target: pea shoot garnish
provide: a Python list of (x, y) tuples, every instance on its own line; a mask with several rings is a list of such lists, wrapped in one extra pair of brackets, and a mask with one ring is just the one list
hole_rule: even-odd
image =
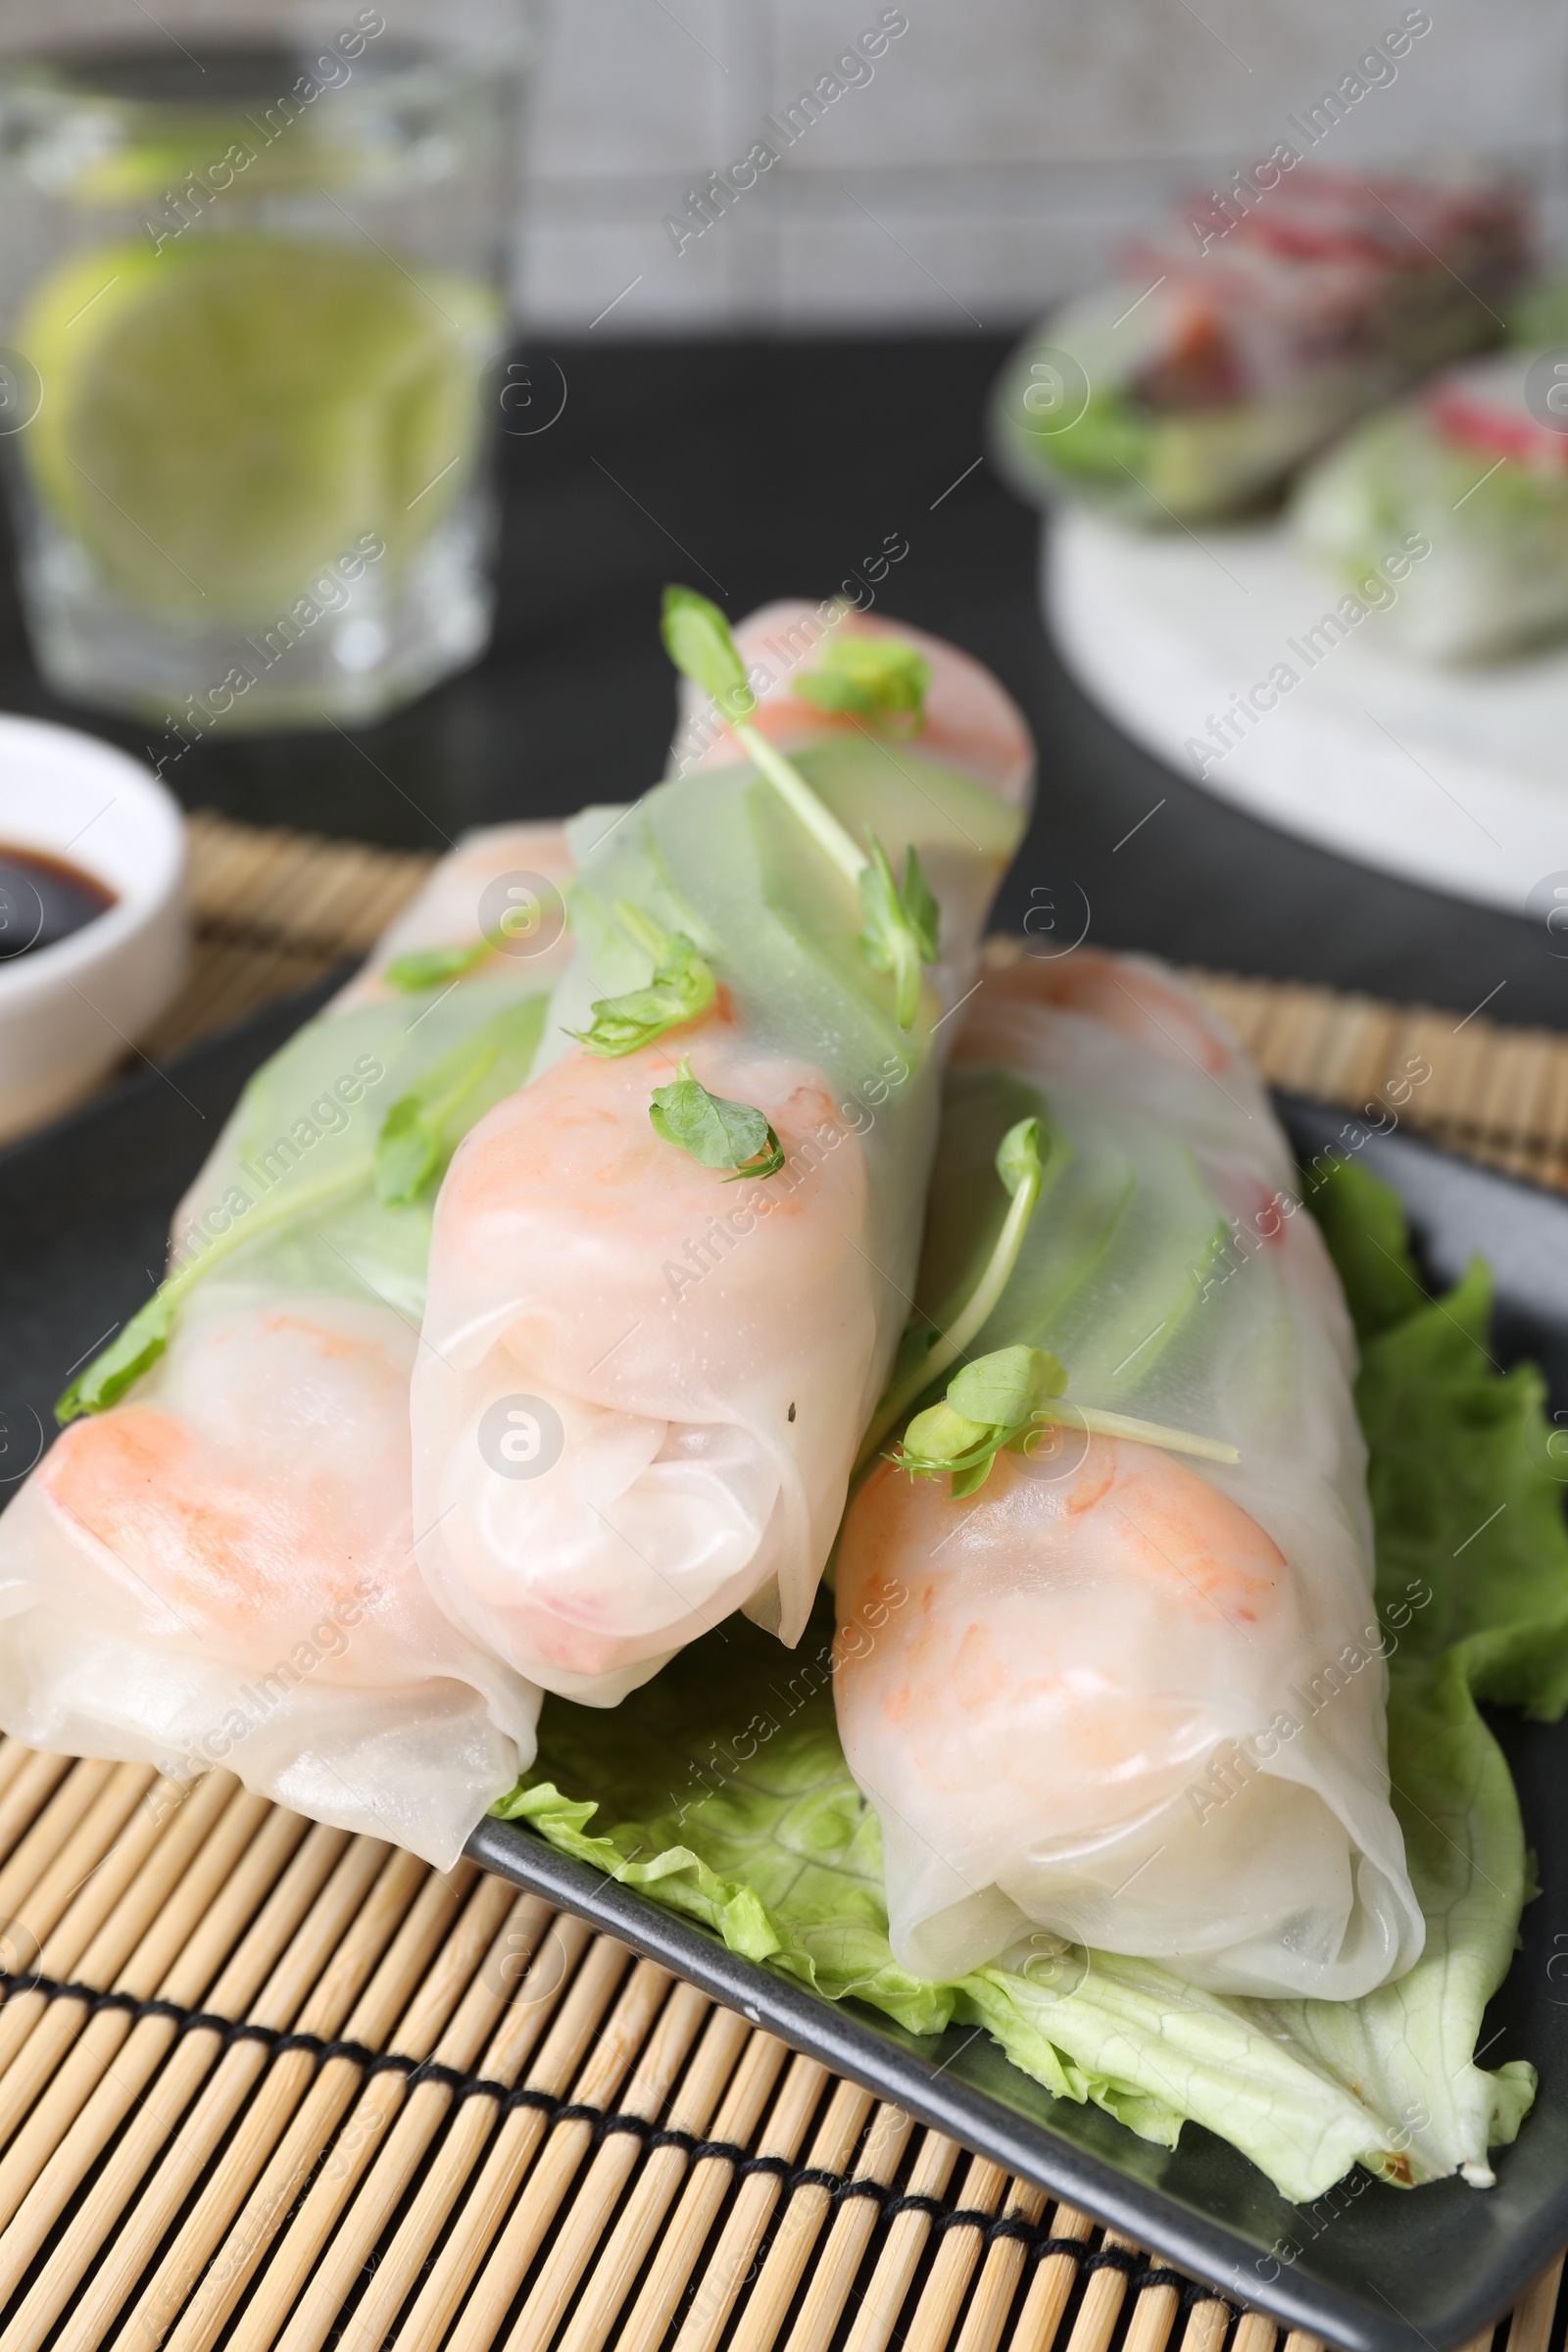
[[(862, 908), (861, 949), (872, 968), (893, 975), (896, 1017), (901, 1028), (911, 1028), (919, 1005), (921, 965), (937, 961), (939, 911), (912, 846), (906, 850), (903, 887), (895, 881), (889, 860), (873, 835), (862, 849), (797, 768), (752, 721), (757, 703), (726, 618), (716, 605), (689, 589), (672, 585), (664, 590), (662, 616), (663, 641), (676, 667), (708, 693), (752, 760), (857, 892)], [(818, 675), (847, 681), (826, 691), (858, 693), (875, 703), (876, 693), (897, 693), (906, 705), (913, 679), (906, 663), (902, 686), (890, 685), (887, 664), (869, 673), (881, 686), (826, 661)]]
[(785, 1154), (775, 1131), (760, 1109), (713, 1095), (695, 1077), (688, 1058), (681, 1058), (674, 1083), (654, 1091), (649, 1115), (656, 1132), (664, 1140), (679, 1147), (705, 1166), (731, 1171), (723, 1180), (763, 1179), (778, 1173), (785, 1164)]

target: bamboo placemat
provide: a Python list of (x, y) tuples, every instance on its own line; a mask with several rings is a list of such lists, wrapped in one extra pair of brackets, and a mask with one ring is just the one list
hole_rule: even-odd
[[(584, 1925), (465, 1863), (445, 1878), (381, 1842), (316, 1826), (247, 1793), (221, 1769), (186, 1786), (140, 1767), (48, 1757), (0, 1740), (0, 2352), (234, 2348), (506, 2352), (1277, 2352), (1276, 2326), (1153, 2263), (1139, 2248), (891, 2108)], [(1272, 1079), (1357, 1108), (1371, 1100), (1474, 1155), (1568, 1190), (1568, 1040), (1294, 986), (1197, 975)], [(149, 1049), (161, 1054), (362, 953), (422, 877), (429, 859), (192, 818), (197, 966)], [(1549, 2352), (1563, 2265), (1559, 2259), (1505, 2323), (1505, 2352)], [(1298, 2332), (1282, 2352), (1315, 2352)]]

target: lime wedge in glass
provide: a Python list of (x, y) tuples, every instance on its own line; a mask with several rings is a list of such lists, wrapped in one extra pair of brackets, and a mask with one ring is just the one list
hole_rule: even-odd
[(190, 236), (159, 253), (137, 242), (74, 254), (35, 289), (15, 334), (42, 380), (42, 406), (23, 444), (35, 491), (60, 527), (85, 546), (107, 585), (133, 610), (195, 621), (269, 622), (305, 591), (312, 576), (372, 533), (393, 572), (429, 537), (466, 486), (482, 440), (478, 381), (502, 342), (502, 309), (490, 290), (463, 277), (358, 246), (239, 233)]

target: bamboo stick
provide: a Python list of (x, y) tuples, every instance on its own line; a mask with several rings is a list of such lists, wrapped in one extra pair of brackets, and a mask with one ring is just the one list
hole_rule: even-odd
[(1547, 2352), (1563, 2278), (1565, 2255), (1560, 2254), (1540, 2274), (1515, 2307), (1507, 2339), (1507, 2352)]
[[(676, 2352), (711, 2352), (741, 2292), (782, 2190), (777, 2175), (760, 2171), (743, 2177), (733, 2206), (676, 2339)], [(825, 2066), (801, 2054), (791, 2061), (757, 2152), (793, 2165), (829, 2079)]]
[[(931, 2219), (920, 2211), (904, 2211), (893, 2220), (866, 2291), (846, 2343), (845, 2352), (885, 2352), (931, 2232)], [(909, 2195), (937, 2199), (944, 2197), (959, 2152), (956, 2144), (941, 2134), (927, 2130), (916, 2151), (907, 2185)]]
[[(471, 2185), (398, 2337), (399, 2352), (424, 2352), (424, 2347), (440, 2342), (507, 2213), (518, 2185), (544, 2137), (547, 2118), (537, 2106), (519, 2105), (503, 2122), (478, 2178)], [(587, 2054), (590, 2041), (631, 1958), (625, 1947), (609, 1936), (599, 1936), (582, 1959), (526, 2082), (526, 2087), (552, 2099), (562, 2097)]]
[[(668, 2144), (648, 2151), (626, 2206), (603, 2249), (562, 2339), (558, 2352), (601, 2352), (656, 2239), (690, 2163), (684, 2148)], [(668, 2129), (699, 2138), (708, 2131), (720, 2096), (750, 2036), (744, 2021), (728, 2008), (710, 2007), (701, 2043), (669, 2108)]]
[[(786, 2352), (827, 2352), (882, 2209), (878, 2200), (868, 2196), (852, 2196), (841, 2201), (826, 2243), (813, 2268), (807, 2293), (787, 2343)], [(888, 2188), (895, 2178), (912, 2130), (912, 2119), (901, 2107), (878, 2106), (853, 2177)]]
[[(832, 2205), (832, 2194), (825, 2185), (809, 2181), (794, 2187), (760, 2272), (730, 2339), (734, 2352), (770, 2352)], [(840, 2175), (846, 2170), (872, 2104), (872, 2095), (858, 2084), (842, 2080), (835, 2087), (807, 2156), (807, 2169)]]
[(8, 1863), (21, 1840), (32, 1825), (41, 1806), (48, 1800), (72, 1766), (72, 1758), (31, 1749), (8, 1736), (0, 1735), (0, 1867)]
[[(411, 2095), (408, 2075), (387, 2070), (368, 2081), (332, 2150), (277, 2242), (230, 2337), (232, 2352), (255, 2352), (275, 2342), (308, 2279), (311, 2283), (302, 2332), (313, 2326), (363, 2230), (341, 2226), (358, 2188)], [(482, 1875), (399, 2030), (395, 2048), (417, 2061), (435, 2053), (444, 2028), (470, 1988), (474, 1973), (515, 1898), (514, 1889), (498, 1880)], [(441, 2084), (419, 2085), (412, 2131), (393, 2146), (401, 2152), (413, 2139), (422, 2151), (452, 2096)], [(323, 2334), (336, 2308), (335, 2302), (321, 2324)], [(420, 2143), (416, 2133), (428, 2119), (428, 2130)]]
[[(39, 1751), (32, 1750), (9, 1735), (0, 1733), (0, 1801), (4, 1800), (19, 1778), (39, 1756)], [(49, 1758), (63, 1772), (68, 1761), (64, 1758)], [(0, 1860), (3, 1860), (7, 1845), (5, 1839), (0, 1838)]]
[[(1180, 2297), (1176, 2288), (1168, 2282), (1146, 2287), (1139, 2293), (1120, 2352), (1165, 2352), (1180, 2310)], [(1294, 2345), (1297, 2352), (1322, 2352), (1322, 2348), (1306, 2337), (1294, 2336), (1288, 2341), (1286, 2352)]]
[[(34, 2352), (79, 2287), (83, 2275), (162, 2151), (169, 2134), (168, 2112), (183, 2105), (182, 2084), (172, 2082), (143, 2104), (91, 2187), (1, 2341), (7, 2352)], [(246, 2015), (247, 2023), (281, 2034), (292, 2025), (309, 1990), (365, 1902), (387, 1852), (383, 1842), (359, 1837), (348, 1846)], [(245, 2037), (222, 2049), (215, 2071), (178, 2132), (154, 2208), (167, 2227), (266, 2068), (270, 2051), (263, 2041)], [(147, 2236), (152, 2216), (144, 2199), (141, 2231), (123, 2232), (85, 2299), (77, 2297), (67, 2333), (94, 2343), (158, 2241)], [(178, 2055), (193, 2081), (211, 2061), (205, 2032), (187, 2034)], [(134, 2248), (142, 2248), (141, 2259), (127, 2272)]]
[[(206, 2200), (215, 2206), (211, 2228), (197, 2231), (193, 2215), (119, 2338), (128, 2351), (143, 2346), (164, 2301), (176, 2308), (179, 2268), (208, 2264), (170, 2336), (171, 2352), (205, 2352), (223, 2328), (364, 2080), (361, 2062), (347, 2055), (327, 2059), (313, 2076), (308, 2058), (281, 2081), (275, 2098), (282, 2107), (308, 2082), (310, 2087), (280, 2141), (268, 2124), (238, 2138)], [(427, 1873), (397, 1934), (343, 2026), (343, 2038), (375, 2050), (385, 2046), (403, 2010), (419, 2026), (418, 1985), (478, 1872), (465, 1860), (450, 1874)], [(293, 2069), (296, 2062), (285, 2056), (278, 2067)], [(411, 1880), (396, 1883), (406, 1891)]]
[[(945, 2230), (906, 2337), (906, 2352), (939, 2352), (948, 2343), (980, 2257), (983, 2239), (979, 2226), (969, 2224)], [(1004, 2168), (978, 2156), (971, 2158), (956, 2199), (957, 2208), (995, 2216), (1009, 2179)]]
[[(954, 2352), (996, 2352), (1025, 2261), (1026, 2247), (1019, 2239), (1004, 2235), (990, 2246)], [(1014, 2179), (1004, 2205), (1004, 2216), (1033, 2226), (1041, 2221), (1048, 2201), (1043, 2193)], [(1162, 2352), (1162, 2345), (1146, 2347), (1143, 2352)]]
[[(349, 2352), (352, 2346), (379, 2347), (386, 2342), (400, 2309), (414, 2288), (458, 2197), (468, 2180), (497, 2123), (500, 2102), (492, 2095), (476, 2094), (466, 2098), (457, 2110), (435, 2161), (338, 2341), (337, 2352)], [(480, 2079), (511, 2089), (550, 2018), (551, 2011), (589, 1938), (586, 1924), (564, 1915), (549, 1916), (542, 1901), (525, 1918), (525, 1942), (520, 1946), (510, 1933), (508, 1959), (525, 1949), (540, 1988), (528, 2000), (518, 2000), (515, 1981), (504, 1976), (510, 2003), (477, 2070)]]
[[(507, 2344), (507, 2352), (527, 2352), (550, 2341), (642, 2154), (642, 2137), (628, 2131), (605, 2134), (555, 2236)], [(710, 2006), (707, 1997), (691, 1986), (677, 1983), (660, 2016), (616, 2112), (652, 2123), (662, 2110)], [(358, 2352), (371, 2352), (368, 2341)]]
[(1229, 2306), (1221, 2300), (1204, 2300), (1193, 2305), (1183, 2336), (1180, 2352), (1221, 2352), (1230, 2328), (1233, 2315)]
[[(1115, 2266), (1106, 2266), (1091, 2273), (1068, 2342), (1067, 2352), (1106, 2352), (1125, 2303), (1128, 2282), (1126, 2274)], [(1140, 2251), (1134, 2242), (1107, 2230), (1102, 2236), (1103, 2246), (1136, 2254)], [(1267, 2342), (1241, 2346), (1240, 2352), (1272, 2352), (1273, 2332), (1270, 2328)]]
[[(494, 2245), (450, 2339), (448, 2352), (480, 2352), (491, 2344), (590, 2147), (595, 2130), (586, 2120), (555, 2123), (514, 2207)], [(669, 1974), (649, 1960), (637, 1962), (572, 2091), (572, 2102), (603, 2110), (616, 2094), (670, 1987)]]
[[(1259, 2312), (1250, 2309), (1243, 2312), (1232, 2339), (1231, 2352), (1273, 2352), (1278, 2338), (1276, 2324)], [(1544, 2342), (1539, 2352), (1544, 2352)]]
[[(144, 2016), (129, 2028), (124, 2011), (106, 2010), (92, 2018), (62, 2075), (0, 2167), (0, 2175), (17, 2158), (8, 2196), (30, 2169), (30, 2184), (0, 2240), (0, 2302), (13, 2293), (62, 2213), (139, 2097), (170, 2131), (221, 2044), (220, 2034), (207, 2029), (187, 2034), (166, 2085), (152, 2082), (179, 2029), (167, 2015)], [(161, 1986), (159, 1997), (186, 2009), (211, 1990), (217, 2012), (227, 2017), (251, 1997), (348, 1840), (345, 1832), (318, 1827), (299, 1838), (300, 1818), (273, 1807), (256, 1838)], [(299, 1847), (279, 1877), (276, 1866), (291, 1844)], [(68, 2093), (55, 2107), (54, 2090), (74, 2075)], [(232, 1944), (233, 1950), (215, 1985), (213, 1973)], [(69, 2108), (73, 2120), (63, 2132), (58, 2125)]]
[[(1045, 2255), (1038, 2263), (1010, 2340), (1009, 2352), (1052, 2352), (1065, 2308), (1077, 2281), (1079, 2266), (1073, 2254), (1063, 2252)], [(1062, 2202), (1055, 2207), (1048, 2234), (1054, 2238), (1087, 2244), (1095, 2226), (1090, 2216)], [(1219, 2352), (1219, 2343), (1184, 2342), (1183, 2352)], [(1216, 2307), (1225, 2314), (1225, 2326), (1229, 2325), (1229, 2313), (1224, 2305)]]
[[(686, 2288), (735, 2174), (731, 2160), (714, 2154), (694, 2163), (672, 2222), (664, 2231), (644, 2285), (617, 2340), (615, 2352), (655, 2352), (664, 2341), (675, 2308)], [(711, 2128), (712, 2138), (725, 2145), (749, 2146), (788, 2054), (783, 2044), (766, 2033), (754, 2031)], [(412, 2341), (397, 2352), (418, 2352)]]

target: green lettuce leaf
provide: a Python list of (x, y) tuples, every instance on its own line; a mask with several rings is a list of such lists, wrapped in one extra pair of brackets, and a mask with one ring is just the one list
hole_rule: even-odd
[(1429, 1932), (1424, 1955), (1404, 1979), (1358, 2002), (1266, 2002), (1199, 1991), (1154, 1963), (1072, 1947), (1050, 1936), (955, 1984), (926, 1983), (899, 1967), (888, 1944), (878, 1824), (846, 1767), (834, 1723), (832, 1616), (824, 1599), (795, 1653), (737, 1618), (703, 1639), (612, 1713), (547, 1700), (535, 1775), (496, 1808), (829, 1998), (858, 1997), (917, 2034), (977, 2024), (1054, 2096), (1097, 2103), (1143, 2137), (1173, 2146), (1185, 2120), (1201, 2124), (1246, 2153), (1291, 2200), (1316, 2198), (1356, 2163), (1401, 2187), (1459, 2172), (1476, 2184), (1491, 2180), (1487, 2150), (1512, 2140), (1535, 2096), (1535, 2070), (1517, 2058), (1490, 2073), (1473, 2059), (1483, 2012), (1509, 1966), (1531, 1871), (1507, 1764), (1475, 1704), (1481, 1694), (1557, 1714), (1568, 1697), (1568, 1541), (1546, 1453), (1541, 1379), (1526, 1366), (1499, 1375), (1486, 1351), (1490, 1285), (1479, 1267), (1441, 1302), (1419, 1291), (1398, 1201), (1358, 1167), (1341, 1163), (1321, 1174), (1314, 1199), (1365, 1347), (1358, 1399), (1370, 1450), (1381, 1606), (1397, 1645), (1391, 1665), (1390, 1758), (1395, 1800)]

